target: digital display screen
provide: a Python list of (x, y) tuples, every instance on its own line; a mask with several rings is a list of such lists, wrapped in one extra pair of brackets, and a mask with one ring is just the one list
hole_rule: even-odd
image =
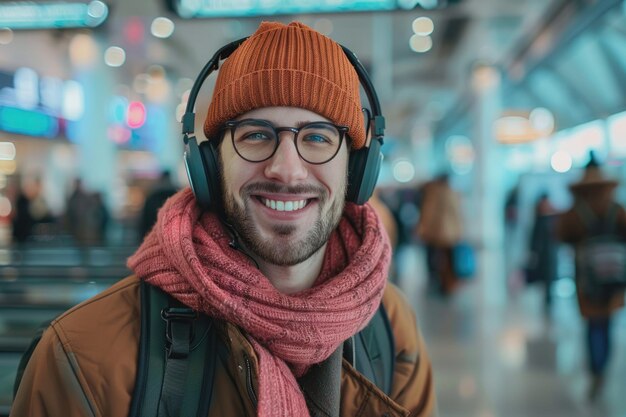
[[(372, 11), (391, 11), (403, 6), (408, 1), (396, 0), (319, 0), (315, 1), (305, 0), (293, 0), (289, 1), (279, 0), (172, 0), (172, 6), (174, 11), (184, 18), (231, 17), (266, 16), (288, 14), (329, 13)], [(415, 6), (416, 2), (412, 0), (411, 5)]]

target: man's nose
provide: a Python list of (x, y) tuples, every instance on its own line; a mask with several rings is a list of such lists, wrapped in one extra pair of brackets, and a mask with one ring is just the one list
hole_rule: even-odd
[(265, 175), (269, 178), (278, 180), (285, 183), (290, 183), (307, 178), (308, 170), (305, 161), (301, 159), (297, 151), (294, 139), (294, 134), (291, 132), (281, 132), (279, 136), (280, 141), (277, 149), (273, 156), (269, 160), (265, 169)]

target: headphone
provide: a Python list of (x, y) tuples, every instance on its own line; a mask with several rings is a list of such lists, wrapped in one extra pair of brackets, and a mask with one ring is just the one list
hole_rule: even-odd
[[(221, 189), (218, 150), (218, 141), (210, 139), (199, 144), (194, 134), (195, 122), (195, 115), (194, 108), (199, 90), (209, 75), (218, 69), (220, 61), (227, 59), (248, 37), (230, 43), (219, 49), (208, 62), (196, 79), (190, 92), (185, 112), (182, 118), (182, 126), (183, 140), (186, 147), (184, 158), (188, 179), (197, 202), (202, 207), (221, 211)], [(367, 130), (372, 136), (369, 147), (365, 147), (350, 152), (348, 171), (347, 201), (360, 205), (364, 204), (371, 196), (374, 190), (379, 174), (383, 157), (381, 150), (383, 142), (385, 123), (376, 92), (365, 69), (354, 53), (345, 47), (341, 46), (345, 54), (357, 73), (360, 82), (367, 96), (371, 113), (367, 112)]]

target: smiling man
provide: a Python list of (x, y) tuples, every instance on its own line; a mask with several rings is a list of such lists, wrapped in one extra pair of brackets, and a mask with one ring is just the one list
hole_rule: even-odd
[[(386, 281), (392, 251), (380, 220), (371, 206), (349, 197), (352, 183), (361, 179), (353, 173), (351, 161), (368, 146), (367, 122), (361, 107), (359, 74), (340, 45), (299, 22), (285, 24), (266, 22), (227, 57), (219, 71), (203, 129), (208, 141), (197, 147), (194, 138), (185, 138), (189, 146), (187, 160), (192, 189), (183, 190), (169, 199), (159, 213), (157, 224), (128, 263), (135, 274), (55, 320), (45, 333), (27, 367), (11, 415), (106, 416), (147, 415), (272, 416), (435, 416), (436, 410), (431, 365), (412, 310), (398, 289)], [(138, 397), (155, 391), (151, 382), (145, 390), (137, 388), (145, 369), (141, 359), (146, 347), (140, 346), (142, 299), (145, 288), (158, 288), (183, 310), (209, 318), (218, 343), (208, 350), (202, 366), (211, 388), (199, 397), (210, 400), (203, 412), (187, 414), (186, 392), (197, 388), (188, 383), (172, 384), (167, 373), (188, 375), (180, 359), (202, 343), (188, 327), (183, 338), (191, 338), (182, 355), (170, 353), (178, 348), (175, 329), (168, 333), (167, 361), (147, 370), (150, 380), (163, 381), (152, 404), (136, 405)], [(170, 309), (160, 310), (164, 320), (170, 320)], [(165, 367), (164, 377), (152, 374)]]
[(228, 125), (220, 154), (226, 218), (238, 234), (244, 246), (274, 286), (283, 293), (294, 293), (311, 287), (319, 274), (324, 254), (323, 248), (340, 219), (343, 210), (347, 185), (348, 148), (345, 142), (345, 128), (334, 124), (329, 120), (309, 110), (292, 107), (267, 107), (246, 112)]

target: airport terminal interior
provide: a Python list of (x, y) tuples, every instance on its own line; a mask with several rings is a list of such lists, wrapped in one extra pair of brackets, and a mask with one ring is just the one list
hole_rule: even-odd
[[(626, 0), (291, 0), (93, 0), (16, 1), (0, 3), (0, 417), (9, 415), (18, 363), (40, 327), (69, 308), (93, 296), (132, 272), (125, 264), (155, 220), (146, 218), (145, 203), (154, 192), (171, 193), (189, 186), (183, 160), (184, 145), (180, 122), (194, 81), (207, 61), (223, 45), (251, 34), (262, 20), (302, 21), (353, 51), (367, 70), (378, 95), (386, 121), (382, 166), (375, 193), (376, 205), (387, 218), (394, 254), (388, 280), (399, 286), (415, 311), (432, 363), (440, 417), (626, 417), (626, 310), (616, 307), (607, 320), (610, 347), (607, 367), (599, 380), (590, 370), (588, 323), (578, 303), (577, 248), (563, 241), (558, 232), (562, 214), (571, 208), (591, 166), (611, 189), (616, 203), (626, 206)], [(443, 220), (442, 229), (455, 224), (455, 238), (441, 249), (423, 229), (431, 198), (449, 194), (454, 218)], [(213, 73), (201, 88), (196, 105), (195, 133), (200, 137), (215, 78)], [(447, 255), (452, 259), (452, 275), (441, 269)]]

